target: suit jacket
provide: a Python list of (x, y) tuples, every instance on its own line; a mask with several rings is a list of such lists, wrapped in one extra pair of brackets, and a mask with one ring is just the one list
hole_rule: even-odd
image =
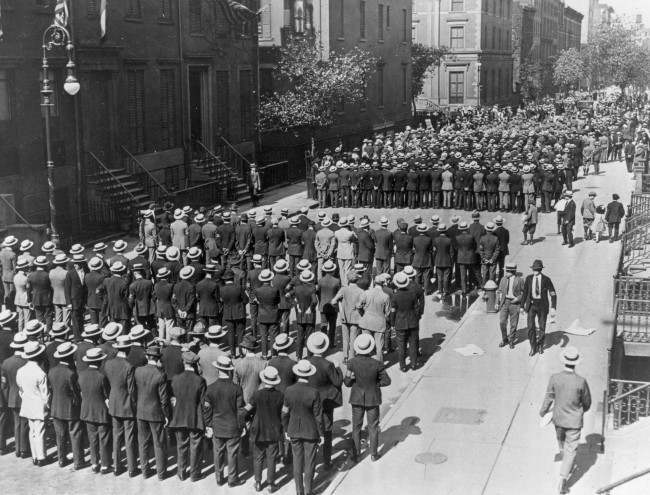
[(391, 311), (391, 297), (379, 286), (375, 286), (363, 293), (359, 300), (358, 306), (360, 311), (363, 313), (359, 322), (359, 327), (363, 329), (370, 330), (374, 332), (385, 332), (387, 324), (387, 320)]
[(88, 294), (85, 280), (87, 272), (84, 268), (84, 281), (81, 280), (75, 268), (73, 268), (67, 271), (65, 282), (65, 290), (66, 300), (72, 305), (72, 309), (85, 309)]
[(198, 317), (216, 317), (219, 313), (219, 306), (218, 302), (220, 298), (219, 293), (219, 285), (217, 281), (211, 278), (205, 278), (196, 284), (196, 294), (198, 301)]
[(60, 362), (55, 366), (50, 368), (48, 375), (52, 397), (50, 408), (50, 413), (53, 418), (63, 420), (78, 420), (80, 417), (81, 395), (77, 374), (75, 369)]
[(70, 299), (66, 299), (66, 292), (65, 283), (68, 272), (66, 269), (61, 266), (57, 266), (49, 271), (49, 277), (53, 292), (53, 304), (58, 305), (67, 305)]
[(112, 319), (117, 321), (130, 319), (130, 308), (128, 304), (128, 281), (124, 278), (114, 275), (105, 279), (100, 287), (100, 292), (106, 293), (107, 307), (107, 313)]
[(282, 440), (282, 410), (284, 398), (282, 392), (275, 388), (265, 388), (258, 390), (253, 394), (249, 403), (253, 406), (254, 414), (251, 426), (251, 431), (254, 441), (259, 442), (274, 442)]
[(379, 260), (389, 260), (392, 255), (393, 251), (393, 237), (391, 233), (387, 228), (381, 228), (375, 231), (375, 258)]
[(53, 293), (48, 273), (43, 270), (36, 270), (28, 275), (28, 296), (31, 303), (35, 306), (51, 306)]
[(203, 419), (203, 406), (206, 389), (206, 383), (204, 379), (195, 372), (185, 370), (173, 377), (171, 384), (172, 395), (175, 399), (175, 403), (173, 407), (173, 415), (169, 426), (173, 428), (186, 428), (192, 430), (204, 430), (205, 426)]
[(612, 201), (606, 206), (605, 221), (608, 223), (618, 223), (622, 220), (625, 215), (625, 210), (623, 206), (620, 202), (616, 201)]
[(186, 222), (182, 220), (175, 220), (170, 226), (172, 245), (182, 250), (187, 250), (189, 241), (188, 238), (188, 226)]
[(243, 421), (245, 412), (242, 388), (234, 383), (229, 379), (220, 378), (209, 386), (208, 386), (204, 397), (203, 408), (204, 421), (205, 425), (213, 429), (213, 435), (218, 438), (234, 438), (239, 436), (243, 427)]
[(291, 288), (290, 286), (291, 282), (291, 278), (289, 275), (282, 273), (277, 273), (271, 282), (271, 286), (277, 288), (279, 292), (280, 296), (280, 302), (277, 308), (281, 310), (286, 310), (290, 309), (290, 302), (287, 298), (286, 295)]
[(155, 422), (163, 422), (165, 418), (169, 418), (171, 413), (167, 381), (165, 373), (155, 365), (149, 364), (135, 368), (135, 379), (137, 394), (136, 417), (140, 420)]
[(202, 225), (195, 223), (191, 223), (188, 228), (188, 247), (193, 247), (195, 246), (203, 248), (202, 231)]
[(108, 412), (108, 408), (105, 402), (110, 397), (110, 384), (107, 378), (102, 371), (94, 367), (91, 367), (79, 372), (79, 385), (82, 399), (81, 406), (80, 419), (87, 422), (105, 424), (109, 424), (111, 420)]
[(298, 283), (293, 290), (293, 303), (295, 311), (296, 323), (299, 324), (307, 324), (314, 325), (316, 309), (319, 300), (316, 294), (316, 286), (312, 283)]
[(372, 263), (374, 258), (375, 250), (375, 243), (374, 232), (369, 230), (361, 229), (357, 232), (358, 246), (357, 261), (363, 263)]
[(307, 383), (299, 381), (286, 389), (284, 394), (283, 423), (284, 430), (291, 439), (297, 439), (316, 440), (323, 434), (322, 424), (323, 420), (322, 413), (322, 404), (319, 391)]
[(337, 244), (337, 259), (355, 259), (355, 243), (357, 242), (357, 238), (355, 232), (346, 228), (341, 228), (334, 233)]
[(552, 404), (553, 410), (553, 414), (552, 419), (554, 424), (560, 427), (574, 429), (581, 429), (583, 425), (583, 418), (584, 412), (588, 411), (591, 405), (591, 398), (589, 386), (584, 378), (574, 372), (565, 370), (559, 373), (553, 374), (550, 378), (544, 400), (540, 410), (540, 416), (546, 415)]
[(103, 305), (103, 297), (101, 287), (106, 276), (100, 271), (92, 271), (85, 275), (84, 281), (87, 292), (87, 300), (86, 304), (89, 309), (101, 309)]
[(331, 303), (332, 299), (334, 298), (341, 286), (340, 280), (329, 273), (327, 273), (318, 281), (319, 303), (319, 311), (323, 312), (332, 311), (336, 311), (336, 308)]
[(332, 305), (339, 304), (339, 313), (341, 317), (341, 322), (345, 323), (358, 325), (361, 317), (359, 311), (359, 302), (364, 292), (356, 283), (349, 283), (348, 285), (340, 289), (332, 300)]
[(37, 419), (44, 420), (49, 405), (50, 399), (47, 376), (35, 361), (27, 361), (26, 364), (18, 369), (16, 375), (16, 384), (21, 398), (20, 411), (20, 416), (29, 419)]
[(302, 237), (303, 231), (295, 226), (290, 226), (286, 231), (286, 236), (288, 247), (288, 256), (302, 256), (303, 252), (303, 244)]
[(391, 300), (393, 323), (396, 330), (404, 330), (417, 329), (419, 322), (419, 317), (421, 309), (418, 306), (418, 300), (409, 288), (405, 288), (396, 290)]
[(434, 265), (438, 268), (449, 268), (452, 266), (454, 258), (454, 248), (452, 240), (446, 234), (440, 234), (433, 240), (434, 256)]
[(178, 311), (184, 311), (191, 315), (195, 313), (196, 309), (196, 297), (194, 284), (188, 280), (181, 280), (174, 285), (172, 293), (172, 306)]
[(297, 381), (292, 369), (296, 362), (286, 354), (278, 354), (269, 361), (269, 366), (275, 367), (278, 371), (279, 376), (281, 380), (280, 384), (275, 386), (278, 390), (284, 393), (287, 387), (291, 386)]
[(0, 370), (2, 379), (1, 382), (2, 392), (6, 399), (6, 406), (10, 408), (19, 409), (21, 406), (21, 397), (16, 380), (18, 370), (24, 366), (27, 361), (22, 357), (16, 354), (14, 354), (3, 361)]
[(347, 387), (351, 387), (349, 403), (355, 406), (370, 407), (381, 406), (382, 398), (380, 387), (384, 387), (391, 384), (391, 380), (384, 368), (384, 365), (372, 357), (365, 355), (361, 355), (353, 358), (348, 362), (348, 370), (354, 374), (353, 377), (347, 376), (344, 381)]
[(135, 368), (126, 358), (120, 357), (116, 357), (105, 361), (103, 370), (109, 382), (110, 386), (109, 402), (108, 411), (111, 416), (119, 418), (135, 418), (137, 396), (135, 378)]
[(413, 239), (414, 253), (413, 262), (413, 266), (417, 268), (427, 268), (431, 267), (432, 259), (432, 248), (433, 242), (431, 238), (422, 232), (421, 234), (416, 235)]
[(413, 238), (406, 233), (398, 229), (394, 233), (394, 237), (393, 241), (395, 248), (395, 254), (394, 259), (395, 263), (404, 264), (411, 264), (413, 251)]
[(495, 262), (500, 254), (500, 249), (499, 240), (493, 233), (487, 233), (481, 237), (478, 248), (480, 257), (482, 262), (487, 261)]
[[(303, 253), (302, 254), (303, 259), (307, 259), (311, 262), (315, 262), (317, 259), (317, 253), (315, 245), (316, 231), (312, 228), (307, 228), (302, 234)], [(289, 254), (291, 255), (291, 251)]]
[(153, 287), (153, 281), (144, 278), (134, 280), (130, 285), (129, 292), (129, 301), (133, 308), (135, 314), (139, 316), (147, 316), (155, 314), (155, 308), (152, 301)]
[(155, 302), (155, 317), (162, 318), (172, 319), (175, 315), (172, 303), (173, 285), (166, 280), (158, 280), (153, 287), (152, 297)]
[(472, 265), (478, 263), (477, 244), (475, 239), (469, 232), (463, 231), (456, 237), (457, 263)]
[(510, 254), (508, 244), (509, 246), (510, 236), (509, 230), (502, 226), (500, 226), (495, 229), (494, 234), (497, 238), (499, 242), (499, 257), (502, 258)]
[(315, 245), (317, 257), (320, 258), (328, 259), (332, 257), (336, 246), (336, 238), (333, 231), (329, 228), (325, 227), (320, 229), (316, 232), (315, 239)]
[(263, 285), (255, 290), (255, 297), (258, 303), (258, 323), (270, 324), (279, 322), (278, 308), (281, 298), (279, 288), (269, 285)]
[(248, 302), (248, 297), (243, 287), (232, 284), (227, 284), (220, 288), (220, 295), (222, 307), (222, 316), (223, 320), (238, 320), (246, 318), (246, 305)]
[(268, 244), (268, 254), (271, 256), (284, 256), (285, 252), (284, 244), (285, 240), (285, 232), (278, 227), (271, 227), (266, 233)]
[(513, 282), (512, 291), (514, 298), (511, 303), (520, 304), (524, 293), (525, 287), (525, 282), (523, 278), (517, 275), (511, 276), (513, 277), (504, 276), (499, 283), (498, 291), (501, 295), (501, 306), (507, 298), (508, 294), (508, 286), (510, 278), (514, 278)]
[(330, 361), (323, 357), (319, 356), (311, 356), (306, 359), (311, 362), (316, 369), (316, 373), (308, 378), (308, 383), (318, 390), (324, 408), (334, 408), (342, 405), (342, 394), (341, 389), (343, 376), (341, 370)]
[(268, 255), (268, 243), (266, 235), (268, 228), (267, 226), (256, 226), (252, 228), (252, 236), (254, 244), (253, 247), (253, 254), (260, 254), (264, 256)]
[(0, 248), (0, 264), (2, 267), (2, 280), (6, 282), (12, 282), (15, 274), (14, 269), (16, 262), (17, 258), (16, 254), (12, 249), (8, 247)]
[[(551, 301), (550, 307), (556, 308), (557, 296), (552, 282), (550, 278), (543, 274), (541, 274), (540, 290), (541, 296), (540, 302), (543, 311), (548, 312), (549, 308), (549, 298)], [(534, 275), (533, 274), (526, 276), (522, 304), (525, 310), (528, 311), (533, 300), (533, 289), (534, 291), (533, 279)]]
[(576, 207), (576, 203), (571, 198), (566, 204), (563, 213), (563, 220), (567, 223), (575, 223)]
[(259, 374), (266, 366), (267, 362), (258, 356), (250, 354), (246, 356), (236, 360), (234, 366), (233, 383), (242, 387), (243, 399), (245, 403), (249, 402), (252, 395), (260, 386), (261, 382)]

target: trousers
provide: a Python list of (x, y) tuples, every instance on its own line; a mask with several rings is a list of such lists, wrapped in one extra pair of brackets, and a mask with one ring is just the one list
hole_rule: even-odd
[(43, 420), (37, 419), (28, 419), (29, 431), (29, 442), (33, 460), (34, 459), (41, 460), (45, 460), (45, 424)]
[(316, 463), (316, 456), (318, 448), (318, 440), (292, 438), (291, 443), (293, 459), (293, 473), (296, 490), (296, 495), (312, 494), (312, 486)]
[(354, 355), (352, 344), (353, 344), (359, 332), (357, 324), (343, 323), (341, 327), (342, 341), (342, 352), (343, 358), (351, 359)]
[(253, 444), (253, 468), (255, 481), (261, 483), (262, 479), (262, 473), (264, 465), (264, 461), (266, 461), (267, 473), (267, 481), (269, 485), (273, 485), (275, 482), (276, 470), (276, 462), (279, 451), (279, 443), (276, 441), (265, 441), (259, 442), (255, 441)]
[(12, 408), (14, 423), (14, 433), (15, 451), (17, 455), (23, 453), (29, 452), (30, 445), (29, 436), (29, 426), (27, 418), (20, 416), (20, 407), (16, 408)]
[(383, 331), (374, 331), (366, 329), (363, 329), (363, 333), (369, 334), (373, 336), (375, 343), (375, 358), (379, 361), (383, 363), (383, 349), (385, 336)]
[(361, 450), (361, 442), (360, 435), (363, 424), (364, 414), (367, 418), (369, 441), (369, 447), (371, 455), (377, 455), (378, 449), (379, 427), (379, 406), (368, 407), (356, 405), (352, 405), (352, 421), (353, 433), (354, 457), (360, 456)]
[[(500, 329), (502, 336), (502, 342), (507, 342), (514, 344), (516, 338), (516, 334), (519, 318), (520, 305), (511, 301), (506, 299), (500, 309), (499, 314)], [(508, 333), (508, 321), (510, 324), (510, 330)]]
[[(540, 306), (542, 304), (532, 302), (527, 313), (527, 322), (528, 338), (532, 349), (536, 349), (539, 347), (543, 348), (544, 344), (546, 326), (546, 322), (548, 314), (546, 310)], [(536, 335), (535, 324), (535, 315), (538, 318), (539, 330)]]
[(571, 429), (562, 427), (555, 425), (556, 435), (559, 447), (563, 454), (562, 463), (560, 471), (560, 477), (564, 479), (568, 478), (572, 469), (576, 455), (576, 450), (580, 439), (581, 429)]
[(136, 420), (133, 418), (124, 418), (112, 417), (112, 436), (113, 458), (114, 467), (117, 471), (120, 464), (120, 456), (122, 440), (124, 443), (126, 454), (128, 471), (131, 473), (137, 471), (137, 456), (136, 433)]
[(179, 475), (184, 475), (185, 471), (188, 467), (188, 456), (189, 458), (189, 468), (191, 479), (198, 479), (200, 475), (201, 449), (203, 434), (201, 430), (192, 430), (185, 428), (180, 428), (175, 431), (177, 450), (177, 471)]
[(213, 437), (213, 453), (216, 479), (220, 479), (224, 464), (224, 456), (227, 456), (228, 479), (229, 483), (234, 483), (238, 478), (237, 456), (240, 446), (240, 437), (228, 438), (223, 438)]
[(417, 328), (410, 328), (412, 329), (400, 330), (397, 331), (398, 347), (398, 354), (400, 366), (406, 366), (407, 344), (408, 342), (408, 354), (411, 366), (415, 367), (417, 360), (417, 355), (418, 351), (417, 346)]
[(86, 428), (88, 437), (91, 462), (92, 465), (98, 465), (101, 463), (101, 467), (108, 467), (112, 465), (111, 452), (111, 428), (109, 424), (86, 422)]
[(259, 334), (261, 342), (261, 351), (262, 357), (267, 357), (269, 354), (269, 349), (272, 345), (276, 336), (278, 332), (278, 325), (276, 322), (272, 323), (266, 323), (258, 322), (258, 326)]
[(296, 324), (297, 328), (296, 337), (296, 353), (297, 359), (302, 359), (304, 350), (304, 346), (307, 339), (311, 334), (314, 330), (314, 324)]
[(163, 422), (156, 422), (137, 419), (137, 434), (139, 447), (140, 463), (141, 469), (144, 474), (148, 470), (149, 454), (149, 448), (152, 442), (156, 461), (156, 471), (159, 476), (163, 475), (166, 470), (165, 439), (165, 434), (163, 426)]
[(68, 451), (67, 444), (69, 439), (73, 456), (74, 466), (80, 466), (83, 462), (83, 450), (82, 441), (83, 435), (82, 428), (82, 424), (80, 420), (68, 420), (53, 418), (53, 423), (55, 431), (57, 452), (57, 457), (60, 463), (65, 460)]

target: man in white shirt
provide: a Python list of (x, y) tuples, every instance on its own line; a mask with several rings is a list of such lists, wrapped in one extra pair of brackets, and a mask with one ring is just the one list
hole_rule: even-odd
[[(499, 298), (498, 301), (500, 328), (502, 336), (502, 340), (498, 347), (505, 347), (507, 344), (512, 349), (515, 344), (521, 301), (524, 289), (524, 280), (517, 272), (517, 264), (511, 263), (506, 263), (505, 270), (505, 275), (500, 281), (497, 294)], [(510, 330), (508, 333), (508, 321), (510, 324)]]
[(347, 218), (343, 218), (339, 223), (341, 228), (335, 232), (335, 238), (337, 242), (337, 256), (339, 268), (339, 276), (343, 286), (347, 286), (348, 283), (347, 274), (351, 269), (355, 258), (355, 253), (356, 235), (350, 226)]

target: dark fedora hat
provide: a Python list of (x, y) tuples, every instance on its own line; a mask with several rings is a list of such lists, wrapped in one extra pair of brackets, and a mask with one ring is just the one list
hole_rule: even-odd
[(542, 270), (544, 267), (542, 261), (538, 259), (535, 259), (531, 267), (532, 270)]

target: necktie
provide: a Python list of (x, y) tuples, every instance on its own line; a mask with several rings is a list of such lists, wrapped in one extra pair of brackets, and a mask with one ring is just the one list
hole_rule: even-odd
[(535, 276), (535, 297), (537, 298), (541, 298), (539, 276)]
[(508, 297), (512, 298), (513, 296), (512, 290), (513, 278), (512, 276), (508, 278), (508, 282), (507, 297)]

